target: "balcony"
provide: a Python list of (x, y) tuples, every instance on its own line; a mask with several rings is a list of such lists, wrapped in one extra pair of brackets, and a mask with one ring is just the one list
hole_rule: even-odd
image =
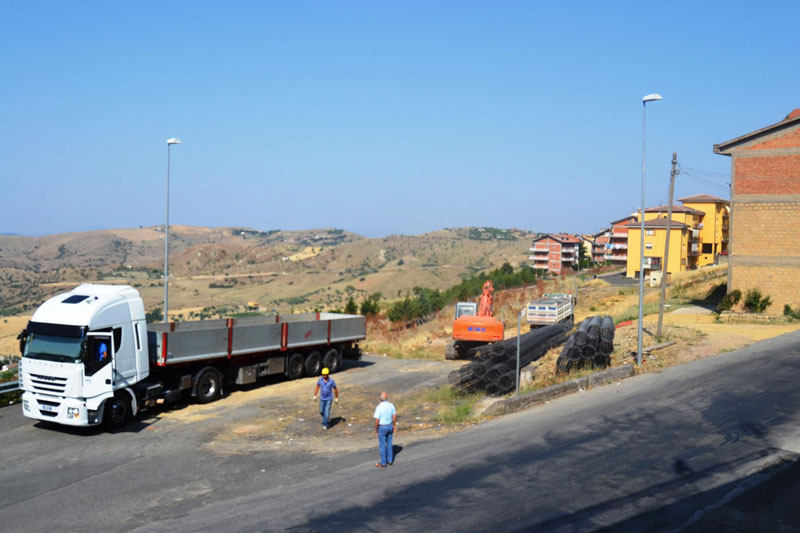
[(656, 270), (662, 268), (662, 259), (659, 257), (644, 257), (644, 269)]
[(623, 261), (627, 262), (627, 255), (615, 255), (607, 254), (603, 256), (604, 260), (609, 261), (618, 261), (622, 262)]
[(698, 256), (700, 253), (700, 249), (698, 244), (696, 243), (692, 243), (689, 249), (688, 254), (690, 256)]

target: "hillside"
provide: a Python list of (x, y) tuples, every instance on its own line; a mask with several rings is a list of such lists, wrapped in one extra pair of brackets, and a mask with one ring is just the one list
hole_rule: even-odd
[[(394, 298), (415, 286), (444, 288), (459, 282), (461, 278), (508, 262), (516, 266), (526, 260), (529, 243), (537, 234), (519, 230), (499, 230), (491, 228), (455, 228), (419, 235), (395, 235), (382, 238), (366, 238), (343, 230), (330, 228), (299, 231), (263, 231), (246, 228), (207, 228), (184, 226), (170, 226), (170, 309), (196, 313), (207, 307), (241, 310), (249, 302), (258, 302), (264, 310), (277, 309), (281, 312), (342, 307), (351, 294), (359, 301), (367, 293), (380, 292), (387, 298)], [(148, 309), (162, 304), (163, 227), (148, 227), (61, 234), (41, 237), (0, 236), (0, 314), (13, 315), (32, 309), (47, 297), (84, 282), (129, 283), (140, 289)]]

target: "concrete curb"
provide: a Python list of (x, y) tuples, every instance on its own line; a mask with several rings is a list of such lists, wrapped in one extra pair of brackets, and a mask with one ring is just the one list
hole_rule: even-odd
[(522, 395), (509, 398), (499, 398), (487, 405), (481, 414), (492, 416), (501, 415), (515, 412), (560, 396), (592, 387), (606, 384), (634, 375), (634, 364), (626, 364), (626, 365), (597, 372), (584, 377), (568, 381)]

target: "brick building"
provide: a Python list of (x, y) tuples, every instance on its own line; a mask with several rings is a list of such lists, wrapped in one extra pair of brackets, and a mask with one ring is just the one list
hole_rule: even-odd
[(530, 249), (532, 253), (528, 258), (533, 261), (533, 268), (540, 270), (544, 270), (557, 275), (562, 275), (573, 271), (573, 266), (578, 264), (579, 255), (580, 239), (567, 234), (549, 234), (534, 240)]
[(785, 304), (800, 306), (800, 109), (795, 109), (782, 121), (715, 146), (713, 152), (731, 157), (731, 200), (730, 239), (728, 269), (728, 290), (740, 289), (743, 294), (750, 288), (757, 288), (774, 300), (766, 312), (780, 315)]
[(637, 216), (633, 215), (628, 216), (611, 222), (611, 226), (607, 232), (607, 239), (605, 247), (604, 261), (618, 267), (625, 267), (627, 263), (628, 253), (628, 225), (638, 220)]

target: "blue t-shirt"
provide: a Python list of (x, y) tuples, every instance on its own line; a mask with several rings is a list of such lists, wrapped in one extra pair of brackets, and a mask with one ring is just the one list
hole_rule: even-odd
[(375, 409), (373, 417), (379, 420), (379, 425), (387, 425), (392, 424), (392, 417), (396, 414), (396, 410), (394, 405), (388, 401), (382, 401)]
[(332, 391), (336, 386), (335, 381), (330, 376), (327, 381), (322, 377), (320, 377), (317, 384), (320, 388), (320, 400), (330, 400), (334, 397)]

